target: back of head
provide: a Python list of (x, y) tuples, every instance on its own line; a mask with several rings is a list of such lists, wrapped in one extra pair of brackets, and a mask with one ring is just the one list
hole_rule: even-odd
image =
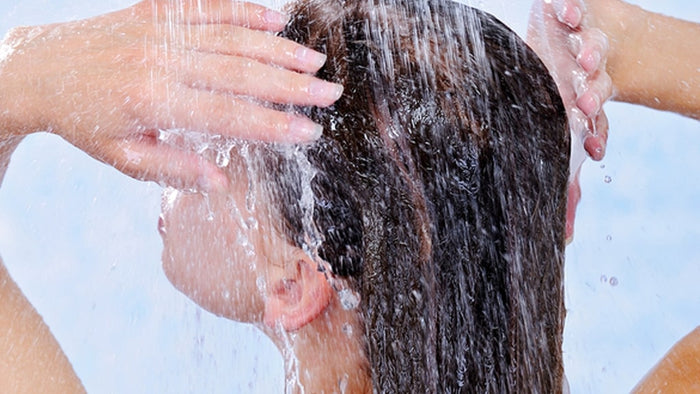
[[(563, 369), (562, 364), (564, 215), (569, 145), (564, 109), (554, 84), (541, 62), (510, 29), (483, 12), (450, 1), (358, 0), (315, 0), (298, 2), (292, 10), (293, 19), (283, 35), (329, 55), (319, 76), (345, 85), (344, 95), (332, 108), (308, 110), (307, 115), (324, 126), (324, 136), (315, 144), (297, 148), (305, 157), (273, 153), (267, 159), (271, 191), (285, 220), (283, 231), (290, 240), (313, 251), (329, 264), (333, 275), (346, 278), (360, 295), (367, 353), (375, 392), (558, 392), (561, 388)], [(315, 199), (307, 206), (298, 203), (310, 189)]]

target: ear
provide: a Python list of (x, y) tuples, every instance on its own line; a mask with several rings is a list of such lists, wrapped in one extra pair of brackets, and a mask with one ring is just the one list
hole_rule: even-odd
[(266, 298), (264, 312), (264, 323), (271, 328), (275, 328), (278, 323), (287, 331), (297, 330), (315, 319), (329, 304), (332, 294), (332, 289), (324, 274), (317, 269), (317, 264), (305, 255), (299, 257), (292, 263), (287, 264), (281, 277), (274, 279)]

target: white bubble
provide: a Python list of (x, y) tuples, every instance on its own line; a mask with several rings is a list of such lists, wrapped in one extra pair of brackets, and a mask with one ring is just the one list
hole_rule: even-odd
[(338, 292), (339, 299), (344, 310), (349, 310), (353, 309), (359, 306), (360, 301), (360, 297), (356, 293), (349, 289), (343, 289)]
[(226, 167), (229, 163), (230, 161), (230, 157), (229, 153), (223, 150), (219, 150), (217, 153), (216, 158), (216, 165), (220, 168)]

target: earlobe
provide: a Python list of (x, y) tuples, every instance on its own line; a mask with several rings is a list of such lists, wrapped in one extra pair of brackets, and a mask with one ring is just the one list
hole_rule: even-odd
[(312, 321), (326, 308), (330, 301), (332, 294), (332, 289), (324, 274), (316, 269), (317, 265), (307, 255), (287, 265), (283, 277), (275, 279), (271, 285), (265, 301), (264, 322), (269, 328), (275, 328), (278, 324), (287, 331), (295, 331)]

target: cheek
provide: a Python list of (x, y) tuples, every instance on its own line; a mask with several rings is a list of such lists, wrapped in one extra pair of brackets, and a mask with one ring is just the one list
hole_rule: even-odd
[[(254, 253), (251, 257), (240, 245), (240, 241), (245, 235), (234, 219), (226, 214), (231, 209), (225, 209), (225, 199), (205, 201), (203, 197), (198, 195), (189, 195), (180, 197), (164, 215), (163, 253), (162, 261), (165, 274), (175, 287), (205, 309), (217, 315), (244, 322), (257, 322), (261, 320), (263, 306), (261, 293), (257, 285), (257, 264)], [(215, 214), (213, 220), (206, 220), (211, 211)]]

